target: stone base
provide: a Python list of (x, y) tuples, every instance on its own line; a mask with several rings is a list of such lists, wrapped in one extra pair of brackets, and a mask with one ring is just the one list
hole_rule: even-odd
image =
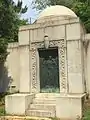
[[(83, 114), (83, 110), (84, 104), (85, 94), (78, 94), (68, 95), (70, 94), (65, 95), (57, 94), (58, 95), (54, 94), (53, 95), (49, 93), (40, 93), (35, 95), (33, 94), (17, 94), (9, 95), (5, 97), (5, 109), (7, 114), (14, 115), (26, 115), (33, 116), (38, 117), (36, 116), (45, 117), (56, 117), (62, 119), (70, 119), (70, 120), (74, 119), (74, 120), (79, 118), (80, 119), (81, 119)], [(42, 96), (43, 94), (43, 98)]]
[(26, 110), (27, 110), (30, 103), (32, 103), (34, 96), (34, 94), (13, 94), (11, 95), (7, 95), (5, 98), (5, 109), (7, 114), (18, 115), (25, 115)]
[(82, 95), (77, 94), (79, 95), (63, 95), (57, 98), (56, 103), (56, 116), (57, 118), (66, 119), (81, 119), (83, 114), (83, 109), (85, 94), (80, 94)]

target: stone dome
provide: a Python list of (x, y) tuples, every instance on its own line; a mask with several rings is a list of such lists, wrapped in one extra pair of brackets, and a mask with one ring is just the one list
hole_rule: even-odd
[(70, 9), (64, 6), (58, 5), (54, 6), (51, 6), (47, 8), (41, 12), (38, 18), (39, 19), (45, 18), (51, 16), (58, 16), (63, 17), (74, 18), (78, 16)]

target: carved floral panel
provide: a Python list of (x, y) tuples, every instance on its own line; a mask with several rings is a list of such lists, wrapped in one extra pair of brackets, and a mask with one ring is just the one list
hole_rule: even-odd
[[(59, 77), (60, 85), (60, 90), (63, 90), (63, 92), (66, 88), (66, 77), (65, 72), (66, 74), (65, 69), (65, 53), (64, 40), (55, 40), (53, 41), (49, 41), (49, 46), (50, 48), (54, 47), (58, 47), (59, 59), (59, 67), (60, 77), (59, 75), (60, 79)], [(32, 85), (30, 86), (32, 86), (31, 90), (32, 88), (32, 92), (37, 92), (38, 88), (37, 87), (39, 83), (38, 84), (37, 75), (37, 70), (36, 72), (37, 68), (36, 69), (38, 63), (39, 64), (38, 62), (37, 64), (37, 57), (36, 53), (39, 48), (44, 48), (44, 42), (34, 42), (32, 43), (31, 44), (31, 54), (32, 52), (31, 58), (32, 62), (31, 60), (31, 81)]]

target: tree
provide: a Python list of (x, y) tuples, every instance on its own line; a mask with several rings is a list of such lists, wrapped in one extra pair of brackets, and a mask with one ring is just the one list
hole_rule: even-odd
[(6, 39), (4, 38), (0, 38), (0, 63), (6, 62), (5, 61), (8, 54), (7, 51), (7, 47), (8, 43)]
[(71, 9), (78, 15), (76, 16), (79, 16), (81, 20), (84, 24), (86, 28), (87, 32), (90, 32), (90, 0), (35, 0), (32, 2), (33, 8), (36, 8), (38, 10), (42, 10), (48, 6), (55, 5), (63, 5), (70, 8)]
[(25, 8), (22, 8), (22, 2), (18, 1), (17, 5), (12, 1), (14, 0), (1, 0), (0, 3), (0, 35), (2, 38), (6, 38), (10, 41), (17, 41), (18, 39), (17, 37), (19, 25), (21, 24), (22, 20), (20, 20), (20, 16), (21, 14), (26, 12), (27, 11), (27, 7), (25, 5)]
[(86, 28), (88, 34), (90, 31), (90, 2), (87, 0), (88, 1), (82, 0), (78, 1), (77, 3), (77, 1), (73, 4), (72, 9), (77, 15), (78, 16), (79, 16), (81, 20), (84, 24)]
[(67, 7), (71, 7), (73, 2), (73, 0), (35, 0), (32, 2), (33, 8), (36, 8), (38, 10), (42, 10), (46, 8), (48, 6), (50, 6), (53, 5), (51, 6), (56, 5), (65, 5)]
[(16, 5), (15, 2), (12, 0), (0, 0), (0, 62), (4, 62), (6, 58), (7, 54), (7, 48), (8, 42), (11, 42), (18, 41), (18, 30), (20, 25), (22, 24), (26, 24), (28, 22), (25, 20), (21, 20), (20, 18), (21, 14), (23, 14), (27, 11), (27, 7), (26, 5), (23, 9), (22, 6), (22, 1), (17, 0), (19, 1), (18, 2)]

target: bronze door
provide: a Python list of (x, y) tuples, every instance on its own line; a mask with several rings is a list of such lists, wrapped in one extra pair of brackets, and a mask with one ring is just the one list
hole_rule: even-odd
[(39, 59), (40, 63), (40, 88), (41, 92), (58, 92), (59, 90), (59, 69), (58, 54), (58, 49), (49, 49), (47, 50), (39, 50), (39, 57), (40, 61)]

